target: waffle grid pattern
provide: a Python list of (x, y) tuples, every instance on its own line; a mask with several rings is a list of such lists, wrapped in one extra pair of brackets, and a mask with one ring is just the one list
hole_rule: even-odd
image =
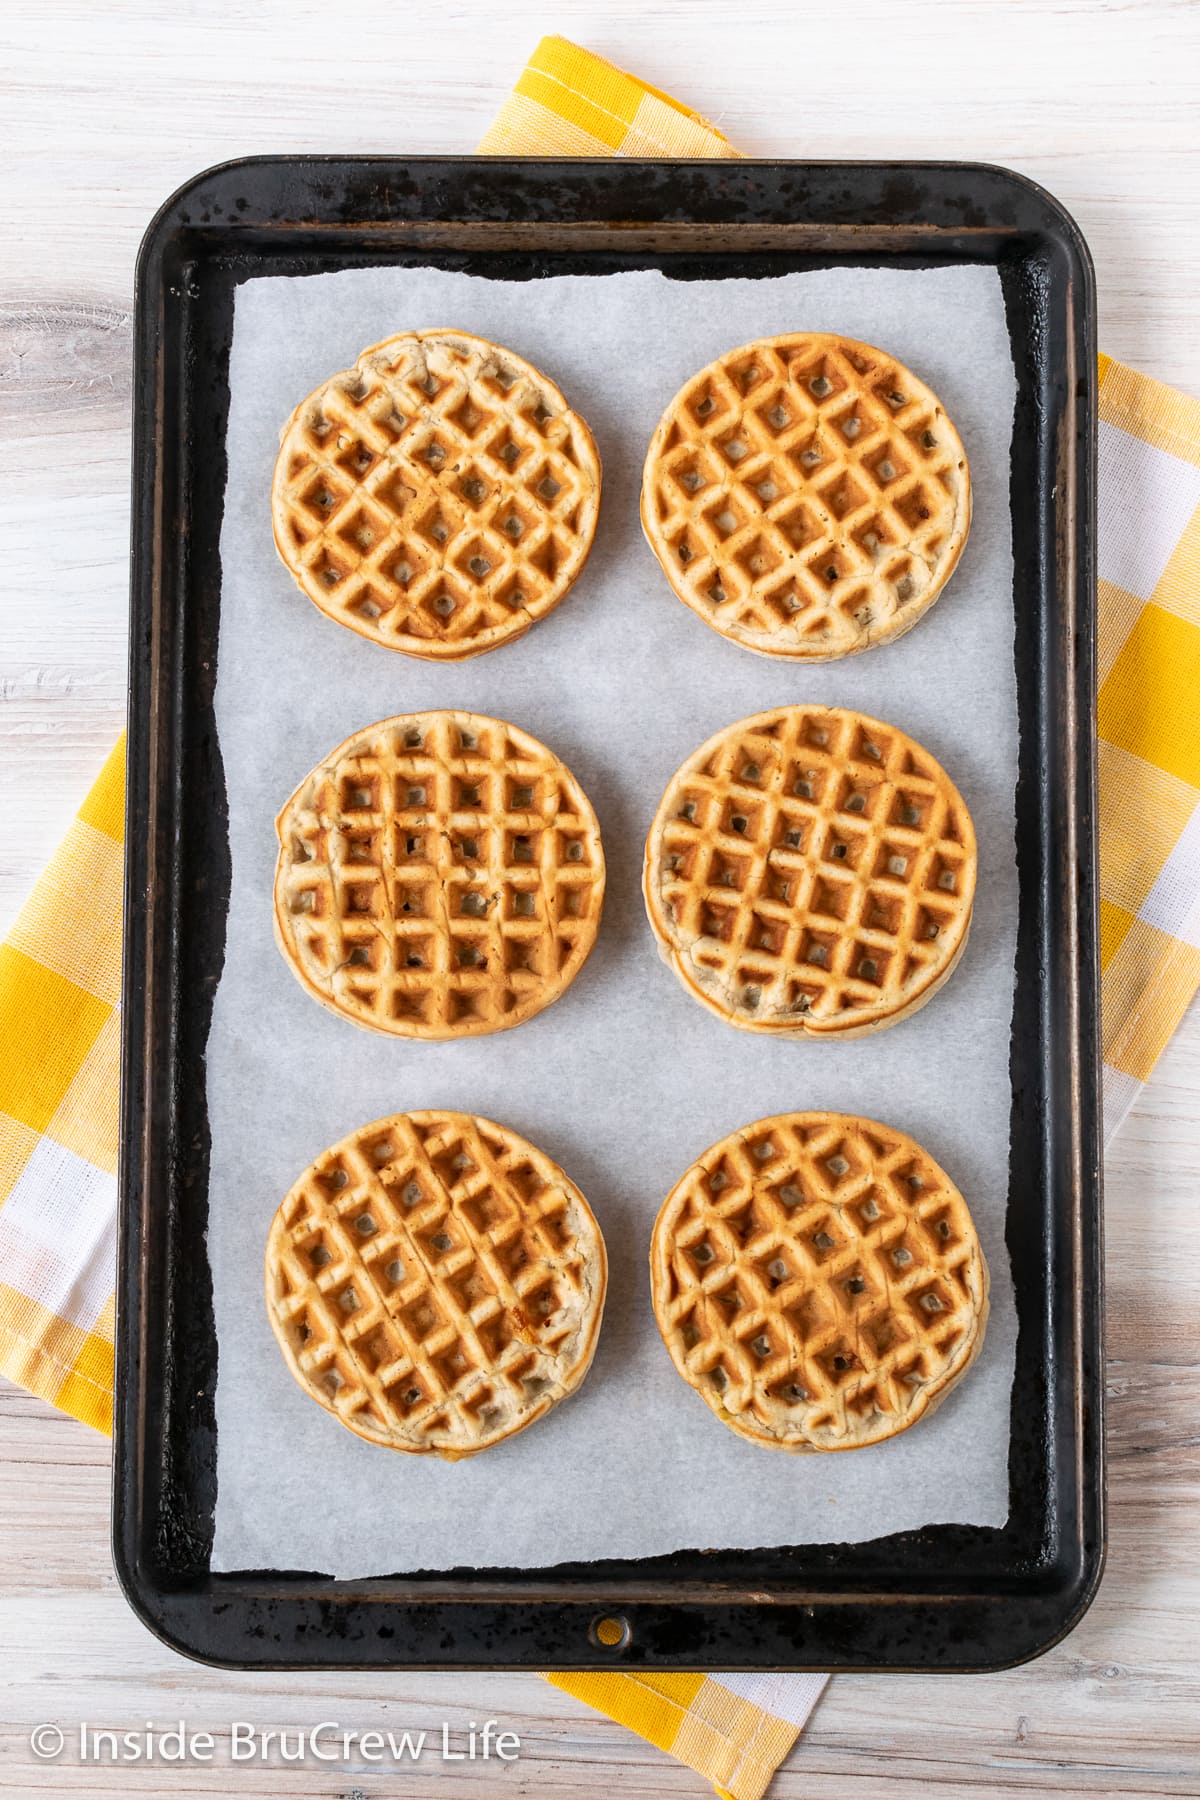
[(845, 1450), (890, 1437), (930, 1411), (979, 1351), (987, 1314), (987, 1270), (967, 1206), (947, 1176), (911, 1138), (869, 1121), (836, 1114), (790, 1114), (762, 1121), (716, 1144), (675, 1186), (656, 1222), (651, 1259), (656, 1315), (675, 1367), (726, 1424), (763, 1443), (793, 1450)]
[(892, 1022), (928, 997), (953, 966), (969, 928), (976, 873), (975, 833), (966, 804), (933, 757), (898, 729), (847, 709), (793, 707), (756, 715), (727, 728), (693, 754), (670, 781), (645, 848), (645, 895), (650, 918), (668, 960), (691, 992), (723, 1017), (746, 1029), (799, 1034), (864, 1031)]
[(578, 782), (552, 752), (518, 728), (479, 714), (433, 712), (398, 716), (354, 735), (303, 782), (280, 816), (275, 902), (277, 930), (285, 955), (311, 993), (361, 1025), (396, 1035), (435, 1038), (483, 1034), (517, 1025), (556, 999), (576, 975), (594, 943), (603, 904), (605, 868), (597, 820)]
[(514, 354), (466, 334), (433, 331), (401, 335), (363, 352), (354, 368), (330, 378), (301, 404), (284, 429), (273, 485), (274, 536), (282, 559), (309, 597), (327, 615), (380, 643), (416, 656), (454, 660), (484, 651), (519, 635), (558, 604), (581, 571), (591, 546), (599, 507), (600, 465), (591, 433), (552, 382)]
[(955, 567), (970, 521), (970, 488), (964, 447), (933, 393), (899, 362), (870, 346), (820, 333), (761, 340), (730, 353), (693, 377), (673, 400), (655, 434), (645, 466), (641, 512), (646, 534), (679, 598), (721, 633), (763, 653), (819, 660), (845, 655), (894, 638), (911, 628), (934, 599)]
[(461, 1113), (400, 1114), (366, 1126), (319, 1157), (292, 1188), (274, 1218), (267, 1245), (266, 1284), (270, 1320), (292, 1373), (305, 1389), (356, 1434), (392, 1448), (456, 1457), (482, 1450), (532, 1423), (578, 1386), (592, 1358), (604, 1297), (607, 1263), (600, 1231), (582, 1195), (550, 1159), (510, 1130)]

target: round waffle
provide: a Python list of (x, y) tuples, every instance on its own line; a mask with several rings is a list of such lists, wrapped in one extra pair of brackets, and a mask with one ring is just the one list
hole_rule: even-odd
[(602, 473), (593, 435), (553, 382), (517, 355), (470, 334), (445, 329), (403, 333), (362, 352), (353, 368), (330, 377), (300, 403), (283, 429), (272, 489), (274, 536), (280, 556), (305, 593), (327, 616), (392, 649), (428, 659), (461, 660), (516, 638), (560, 603), (584, 566), (594, 536)]
[(892, 1437), (931, 1413), (970, 1366), (982, 1345), (988, 1312), (988, 1272), (968, 1207), (947, 1174), (906, 1134), (860, 1117), (818, 1112), (779, 1114), (732, 1134), (708, 1150), (674, 1187), (657, 1217), (650, 1252), (655, 1315), (675, 1367), (725, 1424), (756, 1443), (797, 1452), (853, 1449)]
[(275, 821), (280, 844), (273, 897), (276, 939), (293, 972), (313, 996), (361, 1026), (401, 1037), (444, 1038), (480, 1035), (516, 1026), (554, 1001), (574, 979), (594, 944), (604, 900), (605, 866), (597, 819), (578, 781), (549, 749), (514, 725), (472, 713), (433, 711), (396, 716), (353, 734), (304, 779)]
[(293, 1186), (274, 1215), (266, 1249), (265, 1284), (268, 1316), (292, 1375), (308, 1393), (358, 1436), (394, 1449), (458, 1459), (490, 1447), (533, 1423), (578, 1388), (592, 1362), (608, 1279), (604, 1240), (585, 1198), (554, 1162), (514, 1131), (458, 1111), (423, 1111), (388, 1117), (363, 1127), (320, 1155)]
[(833, 334), (795, 333), (754, 342), (727, 353), (691, 378), (672, 401), (655, 432), (645, 464), (641, 510), (645, 533), (676, 594), (710, 626), (746, 647), (767, 655), (823, 661), (897, 638), (917, 623), (952, 574), (970, 527), (970, 481), (964, 447), (934, 394), (896, 359), (871, 346)]
[(786, 1036), (860, 1036), (895, 1023), (925, 1004), (952, 973), (967, 940), (976, 878), (976, 839), (968, 808), (946, 773), (927, 751), (896, 727), (841, 708), (794, 706), (753, 715), (719, 732), (689, 757), (669, 783), (646, 842), (643, 885), (647, 910), (664, 958), (696, 999), (737, 1028)]

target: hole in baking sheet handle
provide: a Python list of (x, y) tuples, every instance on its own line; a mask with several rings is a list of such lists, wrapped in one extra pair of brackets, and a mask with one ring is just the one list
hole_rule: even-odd
[(598, 1647), (611, 1650), (621, 1650), (627, 1647), (631, 1641), (632, 1631), (628, 1621), (624, 1616), (603, 1614), (593, 1618), (588, 1629), (588, 1636), (591, 1643)]

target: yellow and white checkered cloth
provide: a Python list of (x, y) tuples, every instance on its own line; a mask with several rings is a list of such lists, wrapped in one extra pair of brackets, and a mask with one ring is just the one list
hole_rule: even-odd
[(0, 950), (0, 1372), (101, 1431), (111, 1430), (113, 1370), (125, 756), (122, 736)]
[[(1106, 1132), (1124, 1115), (1200, 985), (1200, 403), (1102, 358), (1100, 397), (1099, 681), (1101, 908)], [(111, 1427), (124, 741), (117, 744), (65, 840), (0, 949), (0, 1372), (102, 1431)], [(824, 1676), (647, 1675), (557, 1674), (548, 1679), (685, 1761), (736, 1800), (759, 1800), (820, 1694)], [(543, 40), (480, 148), (489, 154), (736, 156), (717, 129), (666, 96), (558, 37)]]
[(1200, 403), (1102, 356), (1099, 403), (1098, 684), (1100, 888), (1105, 1134), (1111, 1138), (1200, 987)]

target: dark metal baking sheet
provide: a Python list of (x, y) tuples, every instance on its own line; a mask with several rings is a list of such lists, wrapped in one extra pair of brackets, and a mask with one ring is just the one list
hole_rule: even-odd
[[(1093, 1597), (1104, 1558), (1094, 753), (1095, 312), (1090, 256), (1074, 223), (1046, 193), (1012, 172), (978, 165), (299, 157), (232, 162), (198, 177), (169, 201), (146, 233), (137, 278), (121, 1184), (113, 1555), (128, 1598), (149, 1626), (183, 1653), (232, 1666), (318, 1666), (971, 1669), (1005, 1666), (1040, 1653), (1071, 1628)], [(993, 264), (1003, 283), (1018, 383), (1011, 479), (1020, 750), (1016, 838), (1020, 887), (1008, 1228), (1019, 1328), (1012, 1402), (1009, 1521), (1002, 1529), (938, 1525), (862, 1544), (703, 1552), (515, 1571), (469, 1569), (340, 1582), (304, 1570), (212, 1574), (216, 1350), (206, 1244), (208, 1146), (203, 1050), (222, 959), (230, 875), (223, 776), (212, 711), (221, 599), (219, 554), (234, 289), (247, 279), (407, 261), (512, 278), (655, 267), (680, 280), (775, 273), (836, 264)], [(622, 1620), (620, 1642), (605, 1646), (594, 1627), (602, 1615)]]

